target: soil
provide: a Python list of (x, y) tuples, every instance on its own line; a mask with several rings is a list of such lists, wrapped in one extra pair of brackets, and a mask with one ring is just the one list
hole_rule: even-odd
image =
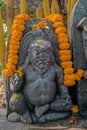
[(5, 97), (6, 93), (5, 89), (6, 90), (5, 86), (4, 77), (2, 76), (0, 76), (0, 130), (87, 130), (87, 119), (85, 119), (81, 117), (80, 117), (78, 113), (75, 115), (73, 116), (77, 119), (77, 123), (76, 125), (71, 122), (71, 117), (67, 118), (69, 119), (59, 120), (55, 121), (46, 123), (44, 124), (32, 124), (32, 125), (20, 123), (10, 122), (8, 122), (6, 115), (6, 101)]

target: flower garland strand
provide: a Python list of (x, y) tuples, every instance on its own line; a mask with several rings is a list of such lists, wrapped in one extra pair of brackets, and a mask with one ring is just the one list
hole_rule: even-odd
[(63, 19), (62, 15), (58, 14), (52, 14), (50, 15), (46, 17), (45, 16), (45, 20), (51, 20), (53, 22), (53, 26), (55, 30), (55, 33), (58, 39), (59, 49), (60, 49), (58, 53), (59, 53), (59, 57), (61, 62), (61, 65), (63, 69), (64, 75), (64, 85), (70, 87), (68, 86), (72, 86), (75, 85), (75, 81), (81, 80), (81, 79), (83, 76), (84, 71), (82, 69), (78, 69), (78, 70), (75, 74), (75, 71), (73, 67), (73, 62), (71, 61), (72, 57), (72, 54), (70, 49), (70, 45), (67, 34), (66, 33), (67, 30), (66, 29), (64, 26)]
[(18, 71), (16, 69), (16, 66), (18, 62), (18, 57), (19, 59), (18, 54), (20, 46), (20, 42), (22, 38), (22, 32), (24, 31), (25, 27), (25, 20), (29, 20), (31, 18), (27, 15), (25, 14), (21, 14), (16, 16), (15, 17), (12, 27), (12, 32), (9, 43), (9, 50), (8, 54), (6, 67), (3, 71), (3, 74), (7, 76), (13, 76), (16, 71), (17, 73), (18, 72), (19, 76), (22, 76), (22, 70), (19, 66)]
[[(58, 53), (59, 53), (59, 57), (61, 62), (61, 65), (64, 71), (63, 70), (64, 74), (64, 85), (67, 86), (71, 86), (75, 85), (75, 81), (81, 80), (81, 79), (83, 76), (84, 71), (82, 69), (78, 69), (78, 70), (75, 74), (74, 68), (71, 66), (73, 66), (73, 62), (71, 61), (72, 57), (71, 51), (70, 48), (70, 44), (68, 40), (68, 37), (66, 33), (66, 28), (65, 28), (63, 23), (63, 19), (62, 15), (58, 14), (52, 14), (43, 19), (46, 20), (51, 20), (53, 22), (53, 26), (55, 30), (55, 33), (58, 39), (59, 46), (59, 50), (60, 49)], [(6, 67), (3, 71), (4, 75), (9, 76), (13, 76), (16, 71), (18, 73), (21, 78), (22, 74), (22, 69), (20, 68), (19, 67), (17, 71), (16, 68), (16, 67), (18, 60), (18, 54), (20, 46), (20, 42), (22, 37), (22, 32), (23, 32), (25, 28), (24, 23), (25, 25), (25, 20), (29, 20), (31, 18), (27, 15), (23, 14), (16, 16), (12, 27), (12, 32), (11, 37), (9, 43), (10, 43), (9, 48), (8, 58), (7, 62)], [(42, 22), (37, 25), (39, 26), (37, 27), (42, 28), (46, 27), (46, 22), (45, 25)]]

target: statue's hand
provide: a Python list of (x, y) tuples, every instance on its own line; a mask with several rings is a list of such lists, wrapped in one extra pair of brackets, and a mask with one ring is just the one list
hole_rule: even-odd
[(12, 92), (18, 92), (16, 91), (20, 90), (23, 80), (23, 76), (22, 78), (19, 77), (17, 73), (15, 73), (15, 75), (11, 77), (10, 82), (10, 88)]
[(68, 93), (66, 93), (62, 95), (61, 98), (63, 102), (62, 101), (63, 105), (63, 106), (70, 105), (72, 105), (71, 97), (70, 96)]
[(87, 79), (87, 69), (84, 73), (84, 78)]

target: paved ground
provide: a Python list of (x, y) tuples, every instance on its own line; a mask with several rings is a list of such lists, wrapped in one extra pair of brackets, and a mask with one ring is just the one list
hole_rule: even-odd
[(79, 118), (78, 120), (78, 124), (76, 125), (71, 125), (69, 124), (70, 118), (63, 120), (53, 122), (45, 123), (47, 124), (42, 124), (38, 125), (40, 124), (29, 125), (20, 123), (16, 123), (8, 122), (8, 119), (7, 121), (5, 114), (6, 116), (6, 108), (4, 108), (0, 107), (0, 130), (87, 130), (87, 120), (85, 119)]

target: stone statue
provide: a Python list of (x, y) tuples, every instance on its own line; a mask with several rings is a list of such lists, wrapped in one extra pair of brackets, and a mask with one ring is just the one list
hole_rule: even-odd
[(70, 21), (71, 26), (70, 29), (71, 27), (70, 31), (71, 29), (70, 33), (71, 32), (70, 36), (71, 44), (73, 52), (73, 57), (74, 67), (76, 71), (78, 71), (76, 70), (80, 68), (84, 70), (85, 70), (84, 77), (80, 82), (79, 80), (76, 86), (77, 100), (79, 108), (79, 112), (81, 116), (87, 117), (87, 0), (78, 0), (72, 12), (71, 19), (71, 23)]
[[(39, 29), (28, 31), (28, 29), (32, 23), (36, 23), (39, 21), (37, 20), (31, 20), (26, 22), (26, 28), (21, 43), (19, 55), (19, 61), (18, 66), (20, 65), (23, 69), (23, 76), (20, 78), (15, 72), (15, 75), (10, 78), (9, 81), (7, 90), (8, 90), (10, 91), (10, 97), (8, 91), (7, 92), (8, 104), (8, 120), (13, 121), (20, 121), (22, 122), (31, 124), (32, 123), (38, 123), (60, 119), (66, 118), (71, 114), (70, 109), (72, 104), (70, 96), (68, 92), (68, 88), (67, 87), (63, 85), (63, 73), (61, 68), (59, 64), (58, 63), (58, 53), (57, 55), (58, 49), (56, 35), (54, 34), (53, 29), (51, 25), (52, 24), (49, 20), (47, 23), (49, 27), (49, 29)], [(15, 100), (15, 95), (16, 93), (18, 97)]]

